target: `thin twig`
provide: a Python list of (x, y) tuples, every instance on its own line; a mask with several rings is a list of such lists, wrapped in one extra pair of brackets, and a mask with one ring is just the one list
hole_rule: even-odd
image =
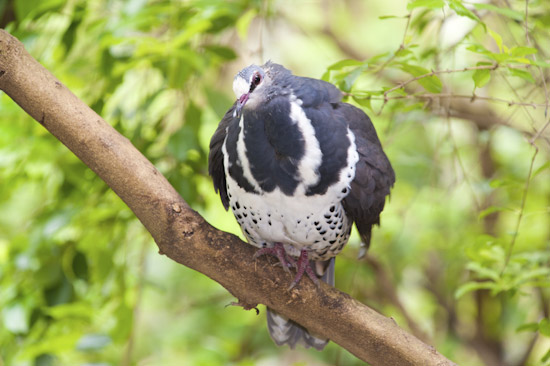
[(450, 118), (447, 117), (446, 119), (448, 127), (448, 133), (451, 141), (454, 154), (460, 168), (462, 172), (463, 177), (467, 185), (471, 192), (477, 211), (481, 211), (481, 206), (478, 198), (473, 187), (473, 185), (468, 176), (467, 171), (461, 159), (458, 151), (458, 147), (455, 140), (450, 121)]
[[(529, 103), (523, 102), (518, 102), (499, 98), (479, 96), (475, 94), (469, 95), (446, 93), (437, 94), (435, 93), (426, 93), (422, 94), (416, 94), (393, 96), (387, 97), (374, 95), (374, 96), (363, 97), (363, 99), (383, 100), (412, 99), (418, 98), (421, 99), (433, 99), (454, 98), (469, 99), (472, 101), (479, 100), (483, 100), (502, 103), (508, 104), (508, 106), (518, 105), (519, 106), (529, 106), (533, 108), (541, 107), (545, 107), (547, 105), (545, 104), (530, 102)], [(362, 98), (362, 96), (358, 96), (352, 93), (346, 93), (347, 96), (353, 96), (360, 99)]]
[(518, 235), (519, 229), (524, 213), (525, 206), (528, 192), (530, 184), (532, 174), (535, 160), (539, 150), (538, 150), (537, 146), (533, 144), (535, 151), (532, 158), (526, 180), (522, 196), (522, 199), (519, 213), (512, 239), (508, 248), (504, 265), (501, 272), (501, 276), (503, 274), (510, 260), (516, 240)]
[[(489, 65), (480, 65), (458, 69), (435, 70), (429, 73), (423, 74), (403, 82), (392, 88), (384, 92), (384, 96), (396, 90), (400, 89), (409, 84), (415, 81), (440, 74), (450, 73), (463, 72), (478, 70), (495, 70), (501, 66), (497, 63)], [(504, 67), (511, 68), (529, 68), (533, 65), (525, 64), (527, 65), (514, 65), (508, 64)]]
[[(548, 115), (548, 111), (550, 102), (549, 101), (549, 95), (545, 77), (544, 72), (541, 66), (538, 66), (539, 73), (540, 73), (544, 89), (546, 105), (545, 110), (545, 117), (549, 116)], [(529, 47), (533, 47), (532, 46), (531, 40), (529, 36), (528, 17), (529, 13), (528, 10), (529, 4), (529, 0), (525, 0), (525, 20), (524, 25), (526, 42)], [(535, 54), (530, 55), (535, 62), (536, 58)], [(546, 127), (546, 124), (543, 128), (543, 131)]]
[(387, 60), (373, 72), (378, 75), (377, 76), (375, 80), (376, 82), (380, 76), (380, 72), (385, 69), (386, 66), (394, 60), (398, 52), (404, 49), (405, 49), (405, 41), (407, 32), (410, 25), (410, 21), (412, 16), (412, 12), (407, 15), (407, 21), (403, 35), (402, 41), (400, 45), (397, 50), (393, 53), (391, 57)]

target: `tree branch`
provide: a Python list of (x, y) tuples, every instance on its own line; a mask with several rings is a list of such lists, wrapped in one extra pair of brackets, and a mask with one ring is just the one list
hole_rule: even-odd
[(434, 349), (398, 327), (393, 320), (381, 315), (338, 290), (325, 284), (318, 288), (309, 281), (301, 281), (291, 293), (286, 290), (291, 279), (282, 268), (273, 266), (264, 258), (252, 260), (254, 249), (233, 235), (217, 230), (191, 209), (162, 175), (132, 144), (86, 105), (27, 53), (22, 44), (4, 30), (0, 30), (0, 88), (28, 113), (54, 135), (105, 181), (130, 208), (151, 234), (160, 249), (160, 253), (217, 281), (242, 302), (248, 304), (262, 303), (322, 336), (328, 337), (361, 359), (375, 365), (454, 365)]

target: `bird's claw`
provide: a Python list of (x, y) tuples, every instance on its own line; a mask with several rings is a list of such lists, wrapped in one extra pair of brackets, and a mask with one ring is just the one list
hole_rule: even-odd
[(297, 271), (296, 275), (293, 282), (291, 284), (288, 289), (288, 291), (292, 290), (299, 282), (305, 273), (312, 281), (316, 286), (321, 286), (318, 278), (311, 267), (308, 257), (308, 252), (304, 249), (303, 249), (298, 260), (296, 265)]
[(259, 309), (257, 308), (257, 304), (254, 304), (254, 305), (243, 302), (240, 300), (236, 302), (231, 302), (224, 307), (233, 306), (237, 306), (241, 307), (245, 310), (250, 310), (254, 309), (256, 311), (256, 315), (259, 315)]
[(318, 278), (311, 267), (308, 257), (308, 252), (304, 249), (301, 250), (300, 256), (297, 261), (291, 257), (288, 256), (282, 243), (278, 242), (272, 247), (259, 249), (254, 255), (253, 260), (263, 255), (271, 255), (275, 256), (279, 259), (279, 263), (286, 272), (290, 273), (289, 268), (293, 267), (296, 268), (296, 275), (288, 290), (292, 290), (299, 282), (305, 273), (318, 287), (320, 284)]
[(275, 243), (274, 247), (264, 248), (259, 249), (254, 255), (253, 258), (254, 260), (263, 255), (272, 255), (278, 257), (279, 263), (283, 268), (286, 272), (290, 272), (289, 268), (296, 266), (296, 261), (287, 255), (282, 243)]

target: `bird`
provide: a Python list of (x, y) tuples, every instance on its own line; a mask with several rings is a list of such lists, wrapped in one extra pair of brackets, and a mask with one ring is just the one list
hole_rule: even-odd
[[(370, 246), (372, 226), (380, 224), (379, 218), (395, 180), (395, 173), (383, 149), (371, 120), (361, 109), (342, 101), (344, 95), (336, 86), (323, 80), (293, 75), (291, 71), (276, 63), (269, 61), (262, 65), (250, 65), (238, 72), (232, 81), (236, 100), (223, 117), (211, 139), (208, 161), (208, 170), (225, 210), (231, 209), (248, 243), (258, 248), (254, 256), (275, 255), (285, 270), (296, 269), (296, 275), (289, 288), (296, 286), (305, 274), (317, 285), (320, 280), (334, 286), (334, 260), (349, 240), (352, 224), (356, 225), (364, 246)], [(297, 323), (268, 308), (267, 313), (268, 332), (278, 347), (285, 344), (294, 349), (297, 344), (322, 350), (329, 340), (310, 332)]]

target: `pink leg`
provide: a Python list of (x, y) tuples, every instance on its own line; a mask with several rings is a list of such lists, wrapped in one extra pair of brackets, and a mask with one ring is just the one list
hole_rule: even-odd
[(308, 258), (308, 253), (306, 249), (302, 249), (296, 266), (297, 268), (297, 272), (296, 276), (289, 289), (290, 290), (296, 286), (303, 276), (305, 272), (310, 279), (319, 287), (319, 280), (310, 265)]
[(288, 268), (296, 266), (296, 262), (292, 258), (287, 255), (283, 244), (277, 241), (273, 247), (260, 249), (254, 254), (253, 259), (255, 259), (261, 256), (266, 254), (276, 256), (283, 267), (285, 271), (290, 272)]

